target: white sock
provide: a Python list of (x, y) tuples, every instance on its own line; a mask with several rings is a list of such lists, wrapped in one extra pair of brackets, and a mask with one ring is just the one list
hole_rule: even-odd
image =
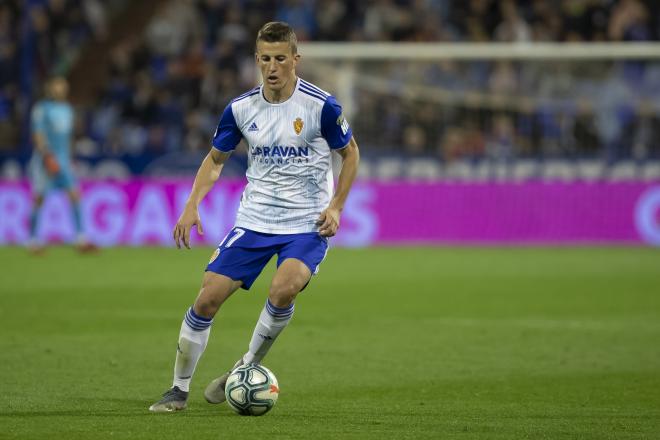
[(188, 392), (193, 373), (200, 358), (206, 347), (210, 333), (210, 327), (213, 320), (201, 317), (195, 314), (191, 306), (187, 311), (181, 326), (175, 363), (173, 385), (184, 391)]
[(287, 307), (281, 308), (273, 306), (268, 299), (256, 324), (249, 346), (249, 351), (244, 355), (243, 360), (245, 364), (256, 363), (260, 363), (278, 336), (290, 321), (294, 311), (294, 303), (291, 304)]

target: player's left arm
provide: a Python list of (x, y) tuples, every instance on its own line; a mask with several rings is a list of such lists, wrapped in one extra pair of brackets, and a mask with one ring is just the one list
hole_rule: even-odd
[(338, 179), (335, 193), (328, 207), (321, 213), (317, 222), (319, 225), (319, 232), (321, 236), (331, 237), (335, 235), (339, 227), (340, 221), (340, 217), (354, 180), (357, 174), (359, 162), (359, 149), (354, 137), (351, 136), (348, 144), (343, 148), (334, 150), (342, 157), (342, 167)]

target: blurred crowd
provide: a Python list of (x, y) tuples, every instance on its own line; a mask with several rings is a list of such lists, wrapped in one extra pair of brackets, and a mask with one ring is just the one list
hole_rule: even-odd
[[(459, 159), (508, 161), (516, 158), (571, 159), (598, 158), (610, 163), (625, 159), (641, 161), (660, 158), (660, 63), (593, 61), (586, 63), (554, 61), (515, 61), (473, 62), (443, 61), (439, 63), (392, 64), (388, 74), (390, 81), (379, 85), (380, 75), (365, 68), (357, 89), (356, 106), (361, 111), (354, 119), (355, 131), (387, 153), (402, 151), (409, 155), (438, 157), (446, 161)], [(391, 78), (403, 78), (411, 84), (403, 98), (396, 93), (398, 88)]]
[(101, 0), (7, 0), (0, 2), (0, 149), (14, 148), (20, 144), (18, 127), (24, 115), (28, 113), (34, 95), (25, 91), (30, 89), (30, 82), (39, 82), (51, 75), (59, 74), (66, 75), (76, 61), (79, 53), (86, 42), (93, 38), (104, 38), (107, 32), (107, 8)]
[[(464, 0), (177, 0), (164, 3), (141, 31), (113, 43), (103, 87), (78, 110), (79, 147), (90, 154), (117, 155), (157, 155), (169, 152), (207, 150), (221, 110), (234, 97), (253, 86), (256, 80), (253, 55), (255, 33), (266, 21), (283, 20), (293, 25), (301, 41), (415, 41), (419, 42), (640, 41), (657, 40), (660, 35), (660, 2), (649, 0)], [(361, 146), (369, 150), (434, 155), (443, 159), (494, 157), (501, 159), (555, 155), (574, 157), (605, 155), (609, 158), (658, 156), (659, 114), (653, 98), (660, 98), (660, 66), (636, 62), (588, 64), (553, 63), (487, 62), (440, 62), (432, 63), (395, 63), (365, 72), (365, 82), (356, 84), (352, 123)], [(21, 98), (21, 33), (28, 21), (34, 32), (32, 74), (36, 83), (53, 73), (67, 73), (80, 50), (87, 44), (108, 38), (111, 3), (98, 0), (17, 0), (0, 2), (0, 145), (19, 145), (14, 128), (25, 110)], [(384, 78), (389, 82), (409, 82), (419, 88), (438, 92), (429, 94), (421, 90), (398, 95), (396, 86), (388, 89), (369, 87), (369, 77)], [(130, 1), (118, 3), (130, 8)]]

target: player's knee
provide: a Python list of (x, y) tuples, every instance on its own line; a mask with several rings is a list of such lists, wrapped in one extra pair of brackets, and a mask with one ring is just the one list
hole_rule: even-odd
[(292, 303), (298, 293), (299, 293), (303, 286), (299, 285), (300, 283), (290, 279), (286, 280), (274, 281), (269, 292), (269, 298), (272, 304), (278, 307), (285, 307)]
[(219, 309), (222, 303), (221, 301), (215, 298), (211, 297), (204, 297), (200, 295), (195, 302), (194, 307), (194, 311), (200, 316), (207, 318), (213, 318)]
[(223, 303), (223, 296), (214, 292), (212, 286), (204, 285), (201, 290), (194, 304), (194, 311), (199, 315), (206, 318), (213, 318)]
[(221, 306), (231, 294), (241, 286), (241, 282), (232, 280), (226, 277), (207, 272), (203, 279), (201, 288), (194, 305), (194, 310), (197, 314), (206, 318), (213, 318)]

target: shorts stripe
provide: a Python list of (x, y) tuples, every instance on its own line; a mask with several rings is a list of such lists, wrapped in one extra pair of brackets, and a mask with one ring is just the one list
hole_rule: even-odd
[(325, 259), (327, 255), (329, 248), (329, 246), (327, 246), (325, 250), (324, 255), (320, 262), (316, 266), (314, 269), (313, 274), (313, 275), (317, 275), (319, 271), (320, 265)]

